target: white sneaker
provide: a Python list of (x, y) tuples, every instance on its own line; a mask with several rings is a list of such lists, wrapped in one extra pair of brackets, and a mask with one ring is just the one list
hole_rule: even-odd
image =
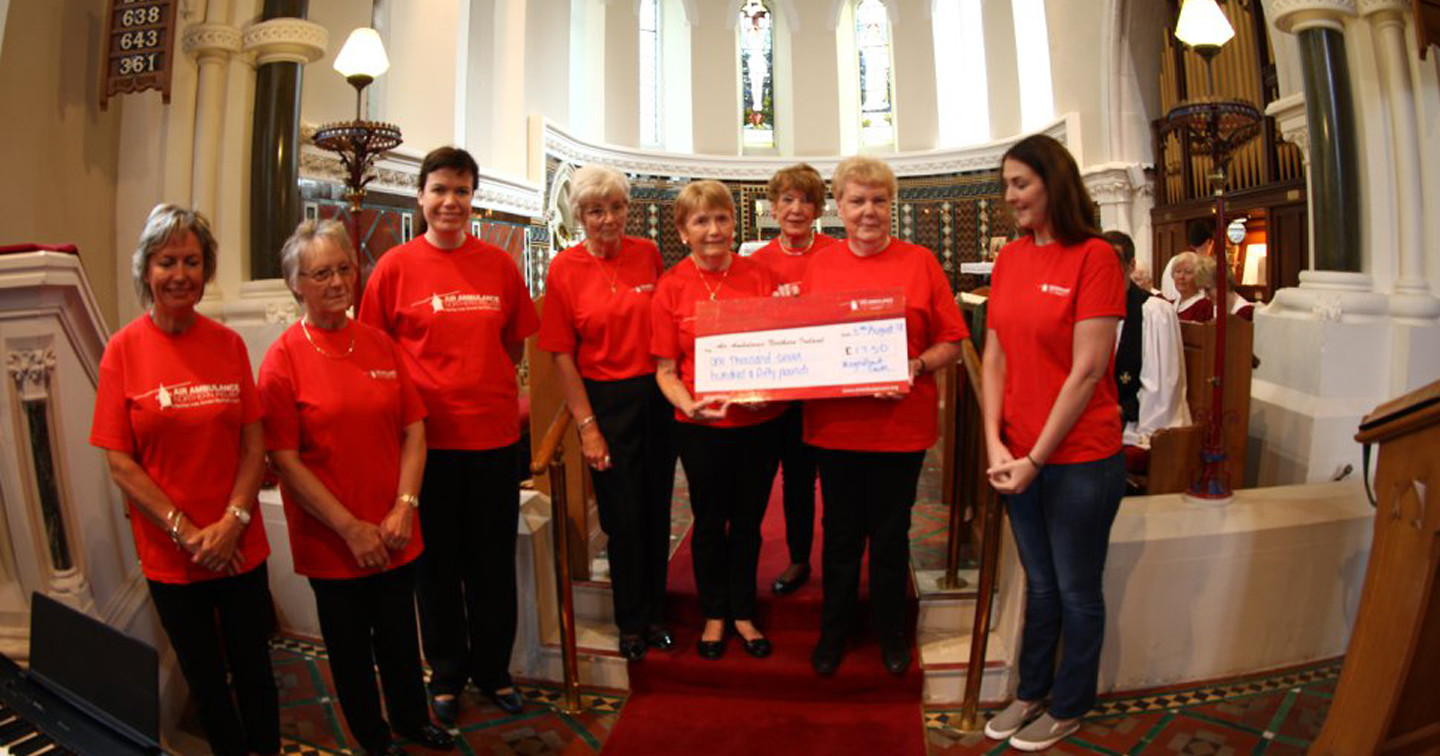
[(1057, 720), (1047, 712), (1039, 718), (1029, 724), (1010, 738), (1009, 745), (1017, 750), (1029, 752), (1045, 750), (1076, 732), (1080, 729), (1080, 719)]
[(1027, 702), (1016, 699), (987, 722), (983, 732), (989, 739), (1002, 740), (1011, 736), (1028, 722), (1043, 713), (1043, 702)]

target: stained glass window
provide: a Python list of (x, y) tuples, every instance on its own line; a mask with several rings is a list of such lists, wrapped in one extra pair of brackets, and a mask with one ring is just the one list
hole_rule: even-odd
[(640, 94), (639, 100), (641, 139), (642, 147), (659, 147), (662, 141), (662, 131), (660, 119), (661, 80), (660, 25), (660, 0), (640, 0), (639, 11), (639, 54)]
[(861, 146), (891, 146), (895, 143), (890, 24), (885, 6), (881, 0), (860, 0), (856, 7), (856, 45), (858, 54), (861, 131)]
[(758, 148), (775, 147), (773, 88), (773, 14), (762, 0), (746, 0), (740, 11), (740, 67), (742, 102), (742, 142), (745, 147)]

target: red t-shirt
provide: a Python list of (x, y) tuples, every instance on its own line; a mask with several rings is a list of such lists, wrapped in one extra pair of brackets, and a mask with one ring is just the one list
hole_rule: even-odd
[(650, 352), (650, 308), (657, 281), (664, 270), (658, 248), (652, 241), (625, 236), (619, 252), (610, 260), (601, 260), (589, 253), (583, 244), (564, 250), (552, 260), (547, 278), (538, 345), (548, 352), (574, 354), (581, 375), (587, 379), (608, 381), (625, 379), (655, 373), (655, 361)]
[[(801, 287), (808, 293), (855, 291), (901, 288), (905, 296), (907, 355), (912, 360), (936, 342), (958, 342), (969, 335), (949, 283), (933, 253), (923, 247), (893, 238), (884, 250), (868, 257), (857, 256), (841, 241), (816, 253)], [(933, 372), (918, 377), (907, 396), (898, 400), (869, 397), (843, 398), (809, 401), (804, 404), (805, 443), (836, 450), (902, 452), (926, 450), (935, 443), (938, 436), (937, 400), (938, 393)]]
[[(652, 330), (651, 351), (655, 357), (675, 360), (680, 377), (687, 390), (694, 396), (695, 302), (709, 299), (713, 291), (717, 300), (772, 296), (776, 285), (768, 269), (751, 259), (734, 255), (727, 274), (702, 272), (688, 256), (670, 269), (659, 281), (652, 304)], [(771, 420), (784, 412), (787, 403), (770, 403), (753, 410), (743, 405), (731, 405), (723, 419), (703, 423), (690, 419), (677, 409), (675, 415), (678, 421), (717, 427), (744, 427)]]
[(503, 345), (521, 342), (538, 329), (538, 316), (514, 260), (503, 250), (467, 235), (463, 246), (453, 250), (440, 250), (420, 236), (382, 255), (367, 284), (358, 319), (387, 333), (397, 344), (429, 414), (426, 429), (428, 447), (441, 449), (486, 450), (514, 443), (519, 439), (519, 407), (515, 367)]
[[(354, 350), (343, 360), (324, 356), (310, 343), (298, 322), (274, 341), (261, 365), (258, 387), (266, 411), (265, 430), (268, 450), (298, 450), (301, 461), (351, 513), (361, 520), (378, 525), (393, 508), (398, 491), (403, 428), (425, 418), (425, 407), (407, 372), (398, 349), (383, 332), (362, 323), (352, 323), (335, 333), (311, 326), (308, 335), (329, 355), (344, 355), (354, 338)], [(340, 534), (304, 510), (287, 485), (281, 487), (296, 573), (323, 579), (354, 579), (382, 571), (358, 566)], [(403, 550), (391, 553), (388, 570), (412, 562), (423, 550), (417, 513), (412, 538)]]
[[(1038, 246), (1026, 235), (1003, 249), (993, 269), (987, 326), (996, 333), (1006, 357), (1006, 380), (1003, 395), (1002, 434), (1013, 456), (1030, 452), (1073, 365), (1073, 337), (1075, 322), (1096, 317), (1125, 317), (1125, 283), (1118, 259), (1109, 244), (1096, 237), (1074, 247), (1054, 243)], [(1067, 436), (1046, 461), (1053, 463), (1080, 463), (1106, 458), (1120, 451), (1122, 424), (1115, 381), (1100, 380), (1089, 402)], [(1113, 348), (1105, 375), (1113, 374)]]
[[(162, 332), (146, 313), (128, 324), (111, 338), (102, 357), (90, 443), (96, 447), (130, 453), (145, 472), (195, 526), (204, 528), (227, 516), (228, 502), (239, 466), (242, 429), (264, 416), (244, 343), (237, 333), (198, 314), (194, 324), (181, 335)], [(165, 529), (149, 520), (132, 500), (130, 522), (143, 572), (153, 582), (187, 584), (226, 576), (193, 563), (192, 556), (172, 543)], [(256, 509), (256, 516), (239, 538), (243, 572), (258, 566), (269, 554), (268, 541)]]
[(778, 285), (791, 284), (800, 284), (803, 280), (807, 269), (816, 252), (836, 241), (833, 237), (817, 232), (810, 248), (802, 253), (791, 253), (784, 250), (780, 243), (781, 237), (777, 236), (764, 246), (752, 253), (749, 257), (769, 268)]

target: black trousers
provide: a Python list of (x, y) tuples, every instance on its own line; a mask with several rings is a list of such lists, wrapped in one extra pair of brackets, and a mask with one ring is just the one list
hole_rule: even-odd
[(780, 424), (779, 455), (783, 486), (783, 501), (786, 529), (786, 542), (792, 564), (809, 564), (812, 550), (815, 510), (816, 476), (815, 449), (803, 442), (803, 406), (797, 401), (777, 420)]
[(835, 640), (846, 638), (855, 626), (862, 559), (868, 542), (870, 550), (869, 573), (871, 627), (883, 644), (903, 641), (909, 561), (908, 533), (924, 452), (862, 452), (816, 449), (824, 502), (822, 639)]
[(481, 688), (491, 690), (512, 685), (509, 668), (516, 632), (517, 610), (515, 555), (519, 508), (515, 445), (480, 451), (431, 449), (428, 453), (421, 494), (420, 521), (426, 550), (417, 561), (416, 584), (425, 656), (432, 668), (431, 694), (460, 694), (468, 678)]
[(708, 619), (752, 620), (756, 610), (756, 575), (762, 539), (761, 527), (778, 463), (777, 443), (778, 425), (775, 420), (740, 428), (716, 428), (688, 423), (676, 423), (680, 455), (687, 476), (694, 519), (692, 534), (693, 568), (703, 614)]
[(388, 571), (355, 579), (310, 579), (337, 693), (352, 735), (367, 752), (378, 754), (391, 742), (391, 729), (382, 712), (375, 674), (377, 663), (384, 693), (385, 707), (397, 731), (411, 734), (430, 722), (415, 620), (414, 569), (412, 563)]
[(671, 505), (676, 461), (673, 408), (660, 391), (652, 374), (619, 381), (584, 381), (599, 430), (606, 441), (613, 466), (605, 472), (592, 471), (601, 527), (607, 536), (615, 621), (621, 633), (641, 633), (651, 625), (663, 624), (669, 553)]
[[(172, 644), (210, 746), (217, 756), (245, 756), (250, 753), (275, 754), (281, 749), (277, 690), (267, 642), (275, 624), (265, 563), (261, 566), (240, 575), (187, 584), (149, 583), (150, 594), (162, 624)], [(233, 700), (226, 669), (234, 682)]]

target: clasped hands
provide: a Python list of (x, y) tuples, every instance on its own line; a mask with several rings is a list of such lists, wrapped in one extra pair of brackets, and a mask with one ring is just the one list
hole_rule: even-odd
[(995, 443), (990, 446), (990, 465), (986, 472), (988, 480), (997, 493), (1011, 495), (1023, 493), (1034, 480), (1039, 471), (1039, 466), (1027, 455), (1015, 458), (1003, 443)]
[(341, 534), (359, 566), (368, 569), (382, 569), (390, 563), (390, 550), (399, 551), (407, 546), (413, 534), (413, 508), (402, 500), (397, 502), (378, 525), (355, 517)]

